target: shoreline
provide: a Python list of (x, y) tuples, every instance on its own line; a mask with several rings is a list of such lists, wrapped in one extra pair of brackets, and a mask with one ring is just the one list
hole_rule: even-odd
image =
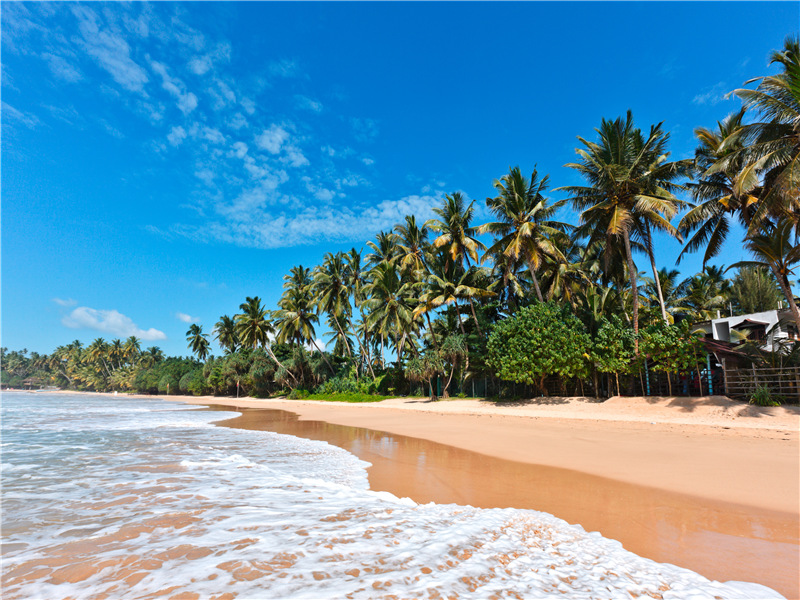
[(800, 408), (761, 409), (717, 397), (702, 399), (615, 398), (603, 403), (574, 399), (551, 399), (503, 405), (472, 400), (428, 401), (420, 399), (396, 399), (366, 404), (274, 399), (168, 396), (138, 396), (176, 401), (217, 410), (237, 409), (242, 415), (215, 422), (220, 426), (271, 431), (330, 442), (373, 464), (367, 471), (371, 488), (426, 502), (466, 504), (481, 507), (510, 507), (540, 510), (622, 542), (624, 547), (639, 555), (689, 568), (711, 579), (753, 581), (778, 590), (788, 598), (799, 598), (798, 567), (800, 556)]

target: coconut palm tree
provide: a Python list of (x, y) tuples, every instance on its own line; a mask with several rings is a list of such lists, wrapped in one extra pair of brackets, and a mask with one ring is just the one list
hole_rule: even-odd
[(370, 269), (374, 268), (379, 264), (386, 262), (393, 263), (398, 259), (398, 237), (395, 233), (382, 231), (377, 234), (375, 241), (368, 241), (367, 244), (372, 250), (367, 256), (366, 262)]
[[(575, 149), (582, 161), (565, 165), (578, 171), (587, 180), (588, 186), (570, 186), (559, 188), (571, 194), (573, 206), (581, 211), (581, 222), (590, 234), (589, 245), (604, 239), (607, 244), (622, 241), (630, 280), (633, 304), (633, 328), (636, 336), (635, 351), (638, 355), (639, 303), (636, 266), (633, 259), (631, 237), (637, 233), (646, 240), (646, 226), (678, 235), (669, 221), (674, 215), (678, 201), (672, 192), (679, 188), (674, 179), (690, 174), (690, 161), (666, 162), (669, 155), (666, 149), (670, 134), (662, 130), (662, 123), (652, 127), (646, 137), (634, 125), (632, 114), (628, 111), (625, 119), (620, 118), (610, 121), (603, 119), (597, 133), (600, 139), (597, 143), (578, 138), (586, 149)], [(658, 275), (656, 270), (654, 277), (658, 286)], [(653, 247), (645, 243), (647, 251)]]
[(208, 334), (204, 334), (202, 331), (202, 326), (196, 324), (192, 324), (186, 334), (186, 338), (189, 343), (188, 346), (195, 355), (196, 353), (200, 361), (204, 361), (208, 354), (209, 348)]
[(231, 354), (236, 351), (238, 344), (238, 339), (236, 331), (236, 324), (235, 319), (227, 315), (222, 315), (214, 327), (213, 332), (215, 338), (218, 342), (220, 346), (226, 353)]
[(310, 288), (311, 280), (310, 275), (306, 277), (298, 277), (297, 275), (307, 271), (302, 266), (294, 268), (291, 276), (284, 278), (288, 280), (284, 285), (285, 290), (278, 304), (280, 308), (273, 313), (276, 320), (277, 335), (276, 341), (283, 343), (294, 343), (299, 346), (307, 342), (311, 343), (322, 356), (332, 373), (334, 373), (333, 368), (324, 353), (317, 344), (314, 324), (318, 322), (318, 316), (315, 311), (316, 305), (313, 299)]
[(453, 265), (460, 265), (467, 269), (470, 265), (470, 259), (478, 263), (478, 250), (485, 250), (485, 245), (474, 237), (478, 232), (478, 228), (471, 225), (475, 212), (473, 200), (467, 207), (465, 198), (461, 192), (455, 192), (445, 196), (441, 207), (433, 208), (433, 212), (440, 218), (427, 220), (425, 227), (440, 234), (433, 242), (434, 248), (445, 248), (451, 260)]
[(135, 336), (131, 336), (125, 340), (123, 347), (123, 354), (126, 360), (132, 365), (135, 363), (141, 353), (141, 344), (139, 339)]
[(745, 125), (741, 129), (741, 137), (745, 143), (745, 147), (715, 163), (706, 173), (711, 174), (729, 169), (744, 158), (744, 162), (734, 190), (740, 196), (761, 187), (757, 208), (750, 223), (749, 234), (753, 234), (760, 227), (763, 220), (770, 216), (776, 220), (783, 216), (788, 216), (800, 232), (800, 43), (797, 36), (786, 37), (783, 50), (772, 52), (769, 64), (778, 63), (783, 67), (783, 72), (774, 76), (760, 77), (747, 81), (745, 85), (758, 81), (756, 89), (739, 88), (733, 92), (743, 100), (745, 108), (757, 111), (764, 120)]
[(363, 303), (368, 312), (366, 325), (380, 335), (382, 341), (381, 345), (384, 349), (387, 337), (391, 336), (395, 344), (398, 354), (398, 364), (402, 357), (402, 350), (405, 346), (405, 341), (412, 329), (413, 323), (413, 311), (415, 303), (414, 285), (410, 282), (404, 282), (397, 266), (392, 262), (386, 261), (376, 265), (370, 273), (368, 282), (363, 291), (368, 299)]
[(528, 267), (539, 302), (544, 300), (536, 272), (547, 257), (556, 261), (564, 259), (558, 248), (553, 242), (553, 238), (562, 233), (569, 227), (565, 224), (551, 220), (557, 209), (564, 204), (564, 200), (551, 205), (542, 193), (547, 190), (549, 175), (540, 178), (535, 166), (529, 181), (521, 173), (520, 169), (517, 165), (499, 180), (495, 180), (493, 185), (498, 192), (498, 196), (486, 200), (487, 205), (498, 220), (494, 222), (487, 223), (477, 228), (478, 233), (490, 233), (495, 237), (495, 241), (488, 251), (493, 252), (500, 250), (508, 256), (521, 261)]
[(791, 286), (790, 276), (794, 276), (794, 270), (800, 262), (800, 246), (794, 224), (791, 219), (785, 217), (775, 225), (765, 221), (762, 225), (763, 231), (745, 239), (744, 245), (754, 256), (756, 260), (752, 261), (744, 261), (734, 264), (731, 268), (741, 266), (749, 266), (766, 267), (771, 270), (785, 296), (797, 326), (800, 331), (800, 315)]
[[(730, 220), (735, 216), (746, 228), (751, 220), (757, 201), (758, 189), (737, 193), (739, 179), (744, 161), (741, 151), (744, 147), (742, 136), (743, 118), (746, 112), (743, 108), (717, 123), (717, 129), (697, 128), (694, 132), (699, 142), (695, 155), (696, 168), (700, 173), (699, 181), (688, 185), (697, 204), (681, 219), (677, 229), (684, 237), (693, 232), (677, 260), (679, 264), (684, 254), (704, 248), (703, 267), (712, 258), (719, 254), (731, 228)], [(710, 169), (721, 160), (727, 160), (727, 167), (708, 173)], [(739, 157), (735, 160), (728, 160), (734, 153)]]
[(421, 227), (417, 225), (415, 216), (405, 216), (405, 222), (395, 226), (394, 230), (397, 236), (398, 259), (401, 269), (405, 272), (417, 272), (424, 271), (430, 250), (430, 244), (428, 240), (428, 229), (425, 225)]
[(344, 331), (343, 322), (349, 314), (351, 309), (349, 288), (347, 284), (347, 263), (342, 252), (336, 254), (326, 253), (322, 264), (314, 269), (313, 276), (313, 293), (317, 300), (317, 305), (319, 310), (329, 315), (329, 320), (335, 327), (339, 337), (337, 339), (343, 346), (348, 356), (352, 359), (352, 353), (350, 347), (350, 342)]

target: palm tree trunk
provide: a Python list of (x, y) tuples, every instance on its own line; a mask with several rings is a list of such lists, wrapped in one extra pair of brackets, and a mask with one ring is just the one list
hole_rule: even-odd
[(432, 341), (434, 345), (435, 350), (438, 352), (439, 349), (437, 341), (433, 330), (431, 321), (427, 310), (425, 313), (427, 321), (429, 326), (429, 330), (431, 335)]
[(480, 328), (476, 315), (472, 298), (469, 298), (469, 302), (471, 311), (473, 318), (474, 321), (476, 325), (476, 328), (480, 336), (483, 337), (483, 333), (481, 329)]
[(529, 272), (532, 278), (537, 296), (539, 301), (542, 302), (544, 301), (542, 293), (535, 272), (529, 262), (528, 269), (529, 267)]
[(321, 350), (316, 342), (316, 340), (312, 339), (312, 342), (314, 346), (321, 355), (330, 370), (332, 375), (335, 375), (335, 372), (331, 364), (328, 360), (323, 351)]
[[(366, 350), (359, 337), (358, 332), (356, 332), (351, 320), (348, 316), (348, 319), (347, 319), (350, 330), (354, 331), (354, 336), (359, 345), (360, 352), (362, 356), (366, 361), (373, 380), (376, 378), (369, 359), (369, 354)], [(365, 333), (365, 344), (366, 342), (366, 331)]]
[(639, 342), (638, 338), (639, 324), (638, 314), (639, 310), (639, 304), (636, 267), (633, 261), (632, 256), (629, 232), (625, 229), (623, 236), (625, 247), (632, 293), (633, 309), (634, 350), (634, 354), (638, 356), (639, 350)]
[(647, 249), (648, 257), (649, 257), (653, 273), (659, 304), (661, 311), (662, 317), (665, 323), (669, 323), (664, 301), (662, 289), (653, 251), (652, 250), (652, 241), (649, 222), (646, 225), (646, 234), (648, 238)]
[(454, 302), (454, 306), (456, 314), (459, 327), (463, 335), (466, 337), (466, 335), (462, 320), (460, 316), (460, 311), (457, 302)]
[(792, 294), (790, 285), (787, 277), (783, 274), (772, 264), (769, 264), (787, 300), (794, 319), (799, 331), (800, 331), (800, 312)]
[(343, 339), (343, 341), (349, 357), (352, 361), (353, 356), (351, 350), (349, 346), (349, 341), (342, 328), (336, 316), (332, 315), (336, 324), (338, 330)]
[[(292, 372), (281, 363), (274, 354), (269, 346), (265, 343), (264, 347), (267, 353), (274, 362), (281, 368), (286, 371), (295, 382), (296, 383), (298, 382), (297, 379)], [(254, 345), (254, 350), (256, 350), (258, 346), (258, 341)]]

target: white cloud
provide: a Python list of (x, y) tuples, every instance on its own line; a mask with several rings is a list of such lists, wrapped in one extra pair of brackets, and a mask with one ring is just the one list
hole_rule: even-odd
[(57, 297), (52, 299), (53, 302), (63, 307), (68, 307), (76, 305), (77, 301), (71, 298), (65, 299), (57, 298)]
[(725, 95), (730, 91), (729, 88), (725, 82), (719, 82), (712, 87), (708, 89), (703, 93), (695, 96), (692, 101), (694, 104), (701, 105), (709, 104), (711, 105), (715, 105), (725, 100)]
[(43, 53), (42, 56), (47, 62), (51, 72), (59, 78), (69, 82), (75, 82), (82, 79), (82, 75), (78, 69), (71, 64), (63, 57), (49, 53)]
[(375, 163), (374, 159), (373, 159), (369, 157), (366, 157), (362, 158), (362, 163), (367, 166), (370, 166), (374, 164)]
[(154, 72), (161, 76), (163, 89), (165, 90), (176, 99), (179, 110), (185, 115), (189, 114), (197, 107), (198, 101), (196, 96), (192, 93), (186, 91), (186, 87), (180, 79), (170, 76), (165, 65), (156, 61), (151, 60), (150, 65)]
[(69, 315), (62, 318), (62, 324), (68, 328), (77, 329), (89, 329), (121, 337), (135, 336), (143, 340), (163, 340), (168, 338), (163, 332), (153, 328), (146, 330), (141, 329), (128, 317), (115, 310), (102, 310), (85, 307), (77, 307)]
[(177, 147), (184, 141), (187, 136), (187, 133), (183, 127), (177, 126), (178, 127), (173, 127), (167, 137), (168, 142), (173, 146)]
[(242, 159), (248, 153), (248, 146), (244, 142), (238, 141), (232, 145), (232, 152), (235, 157)]
[(416, 215), (418, 222), (433, 217), (432, 208), (441, 204), (441, 195), (412, 195), (394, 200), (384, 200), (375, 206), (327, 207), (323, 209), (318, 205), (308, 205), (305, 201), (297, 204), (306, 208), (294, 213), (286, 209), (291, 205), (291, 199), (264, 188), (260, 188), (243, 193), (234, 203), (218, 207), (218, 212), (225, 220), (194, 227), (180, 226), (173, 228), (174, 233), (203, 242), (214, 240), (245, 247), (268, 248), (280, 248), (331, 241), (339, 242), (365, 239), (402, 221), (406, 215)]
[(284, 128), (273, 123), (269, 128), (263, 131), (255, 140), (258, 147), (272, 154), (279, 154), (281, 147), (289, 138), (289, 134)]
[(268, 66), (268, 71), (272, 76), (287, 77), (295, 77), (299, 75), (299, 68), (295, 60), (282, 59), (277, 61), (272, 61)]
[(177, 319), (185, 323), (192, 323), (201, 321), (199, 317), (193, 317), (188, 314), (180, 312), (176, 312), (175, 315)]
[(30, 129), (34, 129), (40, 122), (36, 115), (25, 113), (16, 109), (5, 102), (2, 102), (2, 111), (5, 117), (9, 117), (21, 123)]
[(139, 92), (145, 95), (144, 86), (149, 80), (146, 71), (131, 58), (129, 45), (121, 36), (106, 29), (102, 29), (98, 22), (98, 16), (94, 11), (84, 5), (72, 5), (72, 11), (78, 21), (78, 28), (82, 38), (79, 43), (87, 53), (94, 58), (98, 65), (109, 73), (116, 82), (129, 91)]
[(315, 113), (321, 113), (323, 109), (323, 106), (321, 102), (313, 100), (312, 99), (302, 95), (296, 95), (295, 98), (297, 107), (301, 109), (308, 110)]

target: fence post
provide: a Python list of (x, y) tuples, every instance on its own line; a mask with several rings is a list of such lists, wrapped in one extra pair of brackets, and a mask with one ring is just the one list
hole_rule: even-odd
[(710, 354), (706, 353), (706, 362), (708, 377), (708, 392), (709, 396), (713, 395), (713, 387), (711, 369)]
[(644, 363), (645, 364), (646, 384), (646, 396), (650, 396), (650, 378), (648, 365), (646, 357)]

